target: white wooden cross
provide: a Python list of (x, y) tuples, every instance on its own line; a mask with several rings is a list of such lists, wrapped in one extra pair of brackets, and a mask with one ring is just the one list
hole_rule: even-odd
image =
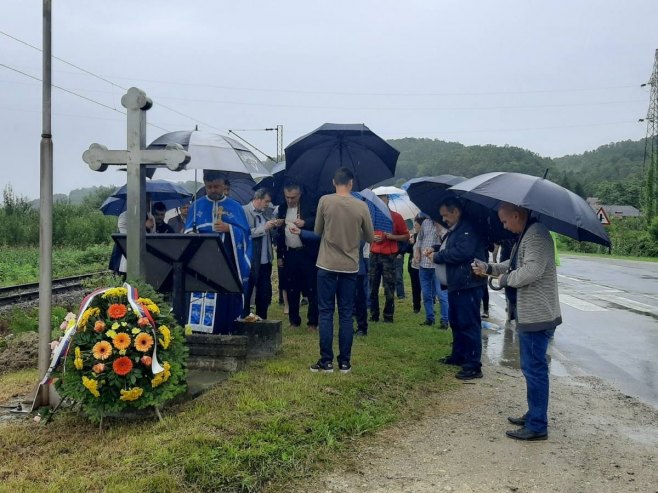
[(189, 154), (178, 144), (168, 144), (165, 149), (146, 150), (146, 111), (152, 107), (152, 100), (140, 89), (133, 87), (121, 98), (121, 103), (127, 110), (127, 150), (108, 150), (105, 146), (94, 143), (83, 153), (83, 159), (92, 170), (104, 172), (111, 165), (127, 165), (127, 209), (128, 213), (127, 246), (127, 279), (145, 279), (143, 256), (145, 250), (145, 235), (146, 201), (145, 186), (146, 166), (163, 165), (174, 171), (181, 170), (190, 159)]

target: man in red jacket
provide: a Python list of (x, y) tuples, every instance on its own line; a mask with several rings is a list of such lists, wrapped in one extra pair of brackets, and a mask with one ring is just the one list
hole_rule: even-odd
[[(391, 216), (393, 223), (393, 229), (391, 233), (380, 231), (375, 231), (374, 241), (371, 245), (369, 267), (370, 297), (371, 321), (378, 322), (380, 313), (379, 304), (379, 296), (380, 279), (383, 280), (385, 299), (385, 303), (383, 311), (383, 322), (392, 323), (394, 314), (395, 268), (395, 260), (399, 250), (398, 242), (405, 242), (409, 240), (409, 231), (401, 215), (391, 210)], [(388, 195), (383, 195), (378, 197), (388, 204)]]

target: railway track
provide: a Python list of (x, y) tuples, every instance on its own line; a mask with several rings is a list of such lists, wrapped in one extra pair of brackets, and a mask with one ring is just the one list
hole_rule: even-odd
[[(18, 285), (0, 287), (0, 309), (9, 307), (18, 304), (34, 302), (39, 299), (39, 283), (30, 283)], [(101, 273), (94, 273), (55, 279), (52, 282), (52, 294), (55, 295), (77, 290), (83, 288), (83, 282)]]

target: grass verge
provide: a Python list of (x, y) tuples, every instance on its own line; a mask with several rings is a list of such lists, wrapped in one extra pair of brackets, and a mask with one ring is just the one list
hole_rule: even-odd
[[(396, 303), (396, 324), (370, 324), (370, 336), (354, 340), (351, 374), (313, 374), (307, 369), (318, 357), (317, 335), (298, 329), (285, 329), (283, 351), (275, 358), (254, 363), (197, 399), (168, 407), (162, 424), (153, 419), (112, 420), (103, 433), (72, 411), (61, 411), (47, 427), (28, 421), (0, 424), (0, 448), (4, 454), (0, 466), (0, 491), (136, 492), (283, 491), (289, 481), (302, 479), (345, 459), (352, 447), (360, 438), (392, 423), (418, 416), (435, 393), (443, 391), (453, 381), (441, 377), (449, 368), (435, 362), (437, 357), (448, 353), (450, 340), (448, 332), (418, 325), (424, 318), (411, 312), (410, 301)], [(0, 396), (13, 391), (22, 378), (15, 374), (0, 375)], [(273, 306), (270, 318), (282, 318), (280, 307)]]

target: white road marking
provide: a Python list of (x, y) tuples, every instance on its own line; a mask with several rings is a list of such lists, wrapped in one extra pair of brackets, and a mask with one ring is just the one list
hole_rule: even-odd
[(619, 296), (609, 296), (611, 295), (593, 293), (593, 296), (604, 301), (628, 307), (632, 309), (646, 313), (658, 314), (658, 310), (655, 306), (647, 304)]
[(570, 295), (564, 294), (559, 295), (560, 302), (578, 310), (588, 312), (598, 312), (609, 311), (607, 308), (597, 305), (576, 297)]

